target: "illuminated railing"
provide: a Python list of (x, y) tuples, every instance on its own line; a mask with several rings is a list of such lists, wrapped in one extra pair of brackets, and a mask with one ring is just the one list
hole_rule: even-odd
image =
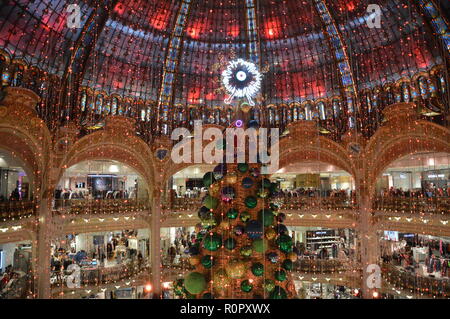
[(119, 214), (123, 214), (148, 210), (149, 206), (147, 199), (98, 199), (94, 200), (76, 199), (62, 199), (60, 200), (55, 200), (54, 205), (54, 212), (60, 214), (83, 215), (96, 215)]
[(35, 206), (34, 202), (30, 201), (8, 201), (6, 202), (0, 202), (0, 221), (18, 220), (31, 217), (35, 215)]
[(413, 294), (425, 295), (442, 298), (450, 298), (450, 279), (441, 279), (421, 276), (419, 275), (415, 275), (409, 272), (404, 272), (400, 270), (392, 264), (384, 263), (382, 266), (382, 273), (385, 280), (392, 285), (398, 288), (409, 291)]
[(429, 214), (450, 215), (450, 197), (430, 197), (432, 198), (422, 197), (417, 198), (411, 197), (377, 197), (374, 202), (373, 209), (377, 211), (393, 212), (397, 213), (412, 214), (420, 214), (424, 213)]
[[(80, 287), (96, 286), (106, 284), (114, 283), (121, 280), (132, 278), (149, 270), (144, 262), (139, 266), (137, 262), (130, 262), (132, 263), (123, 264), (111, 267), (101, 267), (90, 269), (81, 268), (80, 273)], [(52, 271), (51, 276), (51, 288), (67, 288), (67, 280), (72, 272), (64, 270), (59, 272)]]
[[(280, 208), (286, 210), (309, 210), (314, 209), (327, 211), (328, 210), (348, 210), (357, 208), (355, 202), (347, 197), (311, 197), (304, 196), (300, 197), (278, 197), (270, 200), (279, 205)], [(175, 198), (163, 209), (170, 209), (176, 211), (187, 211), (198, 210), (202, 205), (202, 198)]]
[[(322, 260), (324, 259), (300, 259), (294, 262), (294, 266), (293, 271), (307, 273), (330, 273), (341, 272), (358, 268), (349, 258), (348, 260), (334, 259)], [(188, 258), (180, 258), (175, 262), (171, 261), (169, 257), (163, 257), (162, 264), (164, 269), (186, 271), (192, 270), (195, 268), (190, 263)]]

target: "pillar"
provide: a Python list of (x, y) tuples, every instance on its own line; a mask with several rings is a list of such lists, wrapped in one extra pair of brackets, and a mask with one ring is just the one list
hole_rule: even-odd
[(35, 261), (35, 265), (34, 269), (35, 273), (35, 293), (37, 294), (37, 298), (42, 299), (49, 299), (51, 296), (50, 275), (50, 271), (51, 231), (51, 220), (52, 216), (51, 207), (51, 199), (46, 196), (37, 204), (38, 221), (37, 230), (37, 241), (33, 244), (37, 246), (35, 250), (37, 256), (32, 256)]
[(374, 291), (380, 291), (381, 286), (377, 288), (374, 284), (375, 276), (380, 276), (378, 281), (381, 285), (381, 272), (378, 272), (379, 260), (379, 243), (377, 230), (372, 220), (372, 197), (363, 191), (360, 196), (359, 200), (360, 210), (360, 218), (358, 227), (360, 242), (360, 254), (362, 270), (362, 295), (364, 299), (370, 299), (374, 298)]
[(160, 296), (161, 292), (161, 241), (160, 235), (161, 223), (161, 192), (157, 190), (154, 194), (152, 201), (151, 210), (152, 214), (151, 221), (151, 241), (150, 250), (152, 279), (153, 291), (156, 296)]

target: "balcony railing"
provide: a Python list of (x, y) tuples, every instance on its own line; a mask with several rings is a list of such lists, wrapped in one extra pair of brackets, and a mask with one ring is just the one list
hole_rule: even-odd
[(54, 212), (58, 214), (83, 215), (98, 215), (119, 214), (123, 214), (148, 210), (149, 208), (148, 200), (144, 199), (97, 199), (93, 200), (83, 199), (63, 199), (54, 201)]
[(383, 277), (391, 284), (395, 287), (411, 291), (411, 293), (416, 294), (426, 295), (434, 297), (446, 298), (450, 297), (450, 279), (441, 279), (416, 275), (405, 271), (401, 271), (393, 265), (388, 263), (383, 263), (383, 270), (382, 268)]
[[(329, 210), (349, 210), (357, 208), (355, 202), (347, 197), (314, 197), (303, 196), (299, 197), (278, 197), (271, 200), (279, 205), (281, 209), (288, 210), (312, 210), (312, 209), (328, 211)], [(185, 211), (198, 210), (202, 205), (202, 198), (173, 198), (164, 208), (166, 210)]]
[(0, 202), (0, 221), (5, 221), (18, 220), (31, 217), (35, 215), (35, 206), (34, 202), (30, 201), (9, 201), (5, 202)]
[(407, 214), (424, 214), (450, 215), (450, 197), (429, 197), (431, 198), (423, 197), (416, 198), (412, 197), (380, 197), (382, 196), (376, 198), (373, 207), (374, 210)]
[[(85, 268), (81, 268), (80, 273), (80, 287), (97, 286), (103, 284), (110, 284), (122, 280), (132, 278), (148, 270), (147, 266), (144, 262), (139, 266), (137, 262), (130, 262), (130, 263), (109, 267)], [(72, 272), (64, 271), (56, 272), (54, 270), (51, 274), (51, 288), (63, 288), (67, 287), (67, 280)]]

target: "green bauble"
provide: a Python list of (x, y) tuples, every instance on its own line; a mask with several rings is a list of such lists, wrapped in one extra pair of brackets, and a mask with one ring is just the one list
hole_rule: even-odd
[(249, 167), (250, 166), (246, 163), (239, 163), (237, 167), (239, 172), (244, 173), (248, 171)]
[(273, 211), (270, 209), (264, 208), (266, 209), (263, 209), (258, 212), (258, 220), (263, 223), (264, 227), (272, 226), (274, 219)]
[(240, 213), (240, 217), (241, 221), (246, 222), (249, 220), (250, 220), (251, 216), (249, 212), (245, 211)]
[(293, 268), (293, 261), (291, 259), (287, 259), (283, 261), (282, 266), (286, 271), (291, 271)]
[(204, 267), (208, 269), (212, 267), (214, 265), (214, 261), (213, 256), (209, 255), (206, 255), (201, 258), (201, 263)]
[(253, 240), (252, 245), (253, 249), (258, 253), (264, 253), (268, 248), (268, 243), (266, 239), (264, 238), (261, 238)]
[(269, 188), (271, 193), (275, 193), (279, 191), (279, 188), (277, 183), (274, 183), (272, 182)]
[(277, 204), (271, 203), (269, 204), (271, 205), (269, 205), (272, 210), (274, 211), (278, 211), (279, 207)]
[(210, 234), (205, 235), (205, 237), (203, 241), (203, 248), (204, 248), (210, 251), (215, 251), (219, 249), (221, 247), (222, 243), (222, 237), (219, 235), (215, 233), (214, 232), (211, 236)]
[(209, 209), (215, 209), (218, 205), (219, 202), (218, 199), (209, 195), (208, 195), (204, 198), (203, 203), (203, 205)]
[(259, 189), (257, 193), (257, 196), (261, 198), (266, 198), (270, 195), (269, 191), (268, 191), (265, 189)]
[(236, 242), (234, 238), (227, 238), (224, 242), (224, 247), (229, 250), (233, 250), (236, 246)]
[(237, 218), (239, 214), (238, 210), (234, 208), (230, 208), (227, 212), (227, 217), (230, 219), (235, 219)]
[(246, 257), (250, 257), (252, 255), (253, 251), (252, 246), (245, 246), (241, 248), (240, 251), (241, 256)]
[(257, 198), (253, 196), (249, 196), (245, 198), (245, 204), (247, 208), (255, 208), (257, 204)]
[(275, 286), (273, 290), (270, 294), (270, 298), (273, 299), (285, 299), (287, 298), (287, 294), (285, 290), (281, 287), (279, 286)]
[(204, 275), (198, 272), (190, 272), (185, 278), (184, 284), (187, 291), (192, 294), (198, 294), (204, 290), (205, 290), (206, 286), (206, 280)]
[(275, 278), (276, 280), (281, 282), (282, 281), (286, 280), (287, 274), (286, 276), (286, 271), (284, 270), (277, 270), (279, 271), (275, 271)]
[(204, 295), (203, 293), (202, 299), (214, 299), (214, 298), (213, 294), (209, 293), (205, 293)]
[(268, 292), (272, 292), (274, 290), (275, 286), (275, 282), (273, 280), (269, 279), (265, 279), (263, 284), (263, 288)]
[(263, 264), (259, 263), (254, 263), (251, 268), (253, 275), (258, 276), (258, 277), (263, 275), (264, 273), (264, 268)]
[(292, 239), (290, 236), (283, 234), (282, 234), (277, 238), (276, 243), (280, 250), (285, 253), (289, 253), (292, 252), (293, 248), (293, 244)]
[(253, 285), (251, 284), (249, 280), (246, 280), (242, 281), (240, 286), (242, 291), (245, 292), (249, 292), (253, 289)]
[(215, 182), (215, 180), (213, 172), (207, 172), (203, 177), (203, 183), (204, 187), (208, 187), (207, 188)]

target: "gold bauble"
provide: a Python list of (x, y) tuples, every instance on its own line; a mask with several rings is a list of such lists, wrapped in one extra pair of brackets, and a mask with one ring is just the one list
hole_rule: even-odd
[(219, 291), (226, 289), (227, 285), (229, 285), (230, 281), (226, 271), (222, 268), (219, 268), (213, 275), (213, 282), (212, 287), (213, 285), (214, 290)]
[(225, 178), (227, 184), (235, 184), (237, 181), (237, 174), (234, 172), (230, 172), (229, 174), (228, 172)]
[(270, 229), (267, 229), (265, 233), (265, 237), (269, 240), (273, 240), (276, 236), (277, 235), (275, 230), (272, 228), (268, 228)]
[(226, 230), (230, 229), (230, 224), (228, 220), (222, 220), (219, 225), (219, 227), (218, 225), (219, 229)]
[(198, 255), (194, 256), (191, 256), (189, 259), (189, 261), (192, 266), (196, 266), (200, 264), (201, 260), (201, 257)]
[(209, 188), (209, 193), (212, 197), (216, 197), (219, 196), (220, 192), (220, 185), (217, 183), (212, 184)]
[(226, 271), (229, 277), (233, 279), (238, 279), (243, 277), (246, 272), (246, 265), (244, 262), (234, 259), (236, 260), (232, 260), (226, 267)]
[(287, 255), (287, 259), (289, 259), (293, 262), (295, 262), (296, 261), (298, 257), (296, 253), (292, 252)]

